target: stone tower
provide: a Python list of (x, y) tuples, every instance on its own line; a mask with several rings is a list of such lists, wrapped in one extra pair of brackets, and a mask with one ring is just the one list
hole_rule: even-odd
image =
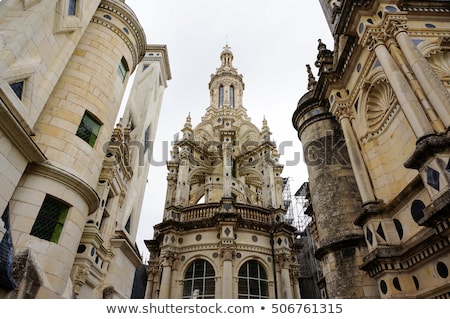
[(322, 101), (314, 97), (313, 91), (309, 91), (300, 100), (293, 118), (294, 125), (298, 132), (298, 136), (302, 143), (309, 179), (310, 202), (314, 212), (311, 227), (313, 228), (312, 235), (316, 241), (317, 249), (315, 256), (320, 262), (324, 278), (320, 288), (322, 298), (362, 298), (367, 297), (367, 292), (373, 290), (373, 283), (365, 283), (369, 287), (364, 287), (364, 274), (358, 267), (367, 251), (362, 230), (353, 224), (353, 220), (357, 217), (358, 210), (361, 206), (361, 200), (357, 188), (343, 134), (338, 122), (332, 114), (328, 111), (329, 107), (327, 101)]
[[(134, 125), (126, 118), (115, 124), (130, 75), (146, 55), (162, 49), (147, 46), (145, 34), (135, 14), (123, 0), (66, 0), (54, 1), (48, 0), (30, 1), (9, 0), (0, 2), (0, 181), (2, 185), (0, 195), (0, 298), (127, 298), (132, 295), (134, 271), (143, 264), (135, 245), (140, 194), (143, 190), (138, 163), (139, 154), (134, 144), (144, 142), (144, 132), (150, 121), (150, 117), (135, 119)], [(149, 81), (140, 90), (146, 92), (153, 90), (158, 98), (140, 102), (131, 109), (138, 110), (138, 116), (147, 115), (153, 109), (158, 113), (166, 78), (170, 78), (170, 71), (155, 64), (152, 71), (144, 74)]]
[(210, 96), (210, 105), (199, 124), (193, 128), (190, 115), (186, 119), (181, 138), (175, 142), (167, 166), (167, 191), (163, 221), (155, 227), (154, 239), (146, 241), (150, 254), (147, 298), (299, 298), (297, 275), (297, 265), (293, 245), (295, 228), (286, 221), (286, 211), (282, 201), (282, 165), (278, 163), (279, 155), (275, 145), (270, 139), (271, 133), (265, 118), (260, 130), (251, 122), (243, 105), (244, 84), (241, 75), (233, 65), (233, 55), (227, 44), (220, 55), (221, 65), (212, 76), (209, 84)]
[[(311, 224), (318, 246), (338, 238), (343, 233), (352, 234), (354, 251), (358, 251), (358, 258), (349, 258), (345, 245), (338, 240), (326, 250), (319, 248), (316, 252), (324, 272), (324, 287), (329, 298), (341, 296), (340, 286), (330, 285), (331, 268), (341, 284), (353, 279), (346, 295), (350, 297), (414, 298), (450, 298), (450, 243), (449, 136), (450, 114), (449, 74), (450, 48), (448, 38), (449, 28), (450, 6), (449, 1), (352, 1), (320, 0), (335, 43), (332, 52), (320, 41), (316, 64), (319, 76), (317, 81), (309, 68), (309, 91), (300, 100), (293, 116), (293, 124), (303, 144), (309, 171), (312, 212), (315, 222)], [(329, 129), (324, 123), (333, 124), (332, 137), (339, 133), (341, 144), (326, 144), (347, 154), (344, 165), (320, 165), (322, 158), (328, 158), (335, 153), (323, 147), (323, 137)], [(342, 183), (332, 185), (319, 177), (328, 175), (341, 179)], [(340, 249), (343, 254), (331, 260), (326, 256), (333, 253), (333, 247)], [(347, 212), (342, 218), (333, 218), (333, 213), (339, 210)], [(328, 227), (323, 227), (322, 220), (329, 221)], [(335, 197), (335, 203), (323, 199)], [(329, 229), (339, 230), (331, 235)]]

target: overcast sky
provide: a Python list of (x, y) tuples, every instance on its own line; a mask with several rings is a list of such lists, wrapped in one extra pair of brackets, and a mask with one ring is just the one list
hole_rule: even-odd
[(187, 114), (191, 114), (193, 127), (199, 123), (210, 103), (208, 85), (210, 76), (220, 65), (220, 54), (227, 42), (234, 56), (233, 64), (243, 76), (245, 85), (243, 104), (253, 123), (260, 128), (265, 117), (272, 132), (272, 139), (278, 144), (281, 155), (280, 162), (285, 165), (282, 176), (289, 177), (292, 194), (308, 179), (300, 144), (291, 120), (299, 98), (307, 92), (307, 79), (306, 64), (310, 64), (314, 74), (318, 74), (314, 64), (317, 54), (318, 38), (322, 39), (329, 49), (333, 49), (333, 41), (318, 0), (188, 0), (125, 0), (137, 15), (145, 31), (148, 43), (167, 45), (172, 76), (164, 95), (154, 146), (154, 163), (150, 168), (137, 239), (138, 246), (145, 259), (149, 255), (142, 240), (153, 238), (153, 225), (162, 222), (166, 188), (166, 170), (165, 161), (168, 157), (162, 146), (164, 142), (171, 143), (174, 135), (182, 130)]

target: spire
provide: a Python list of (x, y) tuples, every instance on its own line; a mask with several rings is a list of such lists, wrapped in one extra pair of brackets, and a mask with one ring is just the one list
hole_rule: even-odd
[(191, 118), (190, 113), (189, 111), (187, 118), (186, 116), (186, 121), (184, 127), (187, 128), (192, 129)]
[(186, 118), (186, 121), (184, 125), (184, 127), (181, 131), (183, 132), (183, 139), (192, 140), (193, 138), (193, 131), (191, 121), (190, 112)]
[(227, 74), (225, 73), (231, 74), (238, 75), (237, 68), (233, 67), (232, 62), (234, 57), (232, 52), (231, 52), (230, 48), (227, 43), (223, 48), (223, 49), (220, 56), (221, 63), (220, 67), (216, 69), (216, 75), (223, 74)]
[(326, 45), (323, 43), (321, 39), (317, 39), (319, 43), (317, 48), (318, 50), (317, 59), (315, 63), (315, 67), (319, 68), (319, 75), (324, 71), (330, 71), (333, 67), (333, 53), (331, 50), (327, 49)]
[(244, 88), (244, 84), (242, 79), (242, 75), (238, 73), (238, 70), (232, 64), (234, 56), (230, 49), (228, 43), (224, 46), (220, 56), (221, 64), (219, 68), (217, 68), (215, 74), (211, 74), (211, 79), (209, 86), (211, 97), (211, 106), (219, 109), (223, 107), (236, 108), (240, 108), (242, 105), (242, 97)]
[(261, 136), (264, 141), (270, 141), (270, 136), (272, 133), (270, 131), (267, 120), (266, 119), (264, 115), (263, 120), (263, 124), (261, 130)]

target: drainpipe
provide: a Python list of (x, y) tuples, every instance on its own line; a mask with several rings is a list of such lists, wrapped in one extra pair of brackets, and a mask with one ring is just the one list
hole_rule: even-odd
[(274, 237), (272, 231), (270, 234), (270, 240), (272, 255), (273, 273), (274, 280), (275, 294), (275, 299), (278, 299), (278, 295), (276, 271), (275, 253), (274, 246)]

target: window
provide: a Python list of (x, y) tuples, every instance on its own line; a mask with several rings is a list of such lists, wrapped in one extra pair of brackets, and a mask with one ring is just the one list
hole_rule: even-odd
[(61, 234), (64, 224), (69, 208), (67, 204), (59, 200), (48, 195), (46, 196), (33, 226), (30, 235), (52, 242), (57, 243)]
[(10, 84), (10, 86), (14, 92), (18, 97), (20, 99), (22, 99), (22, 97), (24, 86), (24, 81), (20, 81)]
[(238, 276), (238, 299), (268, 299), (268, 284), (267, 275), (260, 263), (254, 260), (252, 260), (247, 262), (240, 268)]
[(129, 70), (129, 68), (125, 58), (123, 56), (122, 58), (119, 65), (118, 70), (117, 70), (120, 77), (123, 83), (125, 81), (127, 73)]
[(234, 86), (231, 86), (230, 89), (230, 101), (231, 107), (233, 107), (234, 109), (235, 105)]
[(130, 233), (131, 227), (131, 213), (127, 220), (125, 227), (125, 230), (129, 233)]
[(237, 169), (236, 162), (233, 158), (232, 161), (232, 170), (231, 168), (232, 177), (236, 178), (237, 176)]
[(183, 298), (186, 299), (215, 299), (215, 272), (211, 264), (207, 261), (202, 259), (198, 259), (189, 266), (185, 275), (183, 293)]
[(81, 121), (76, 134), (79, 137), (89, 144), (92, 148), (94, 146), (99, 133), (100, 128), (101, 124), (91, 115), (86, 111)]
[(224, 96), (224, 88), (222, 84), (219, 88), (219, 106), (220, 108), (223, 104)]
[(68, 15), (71, 16), (75, 16), (76, 14), (76, 12), (77, 0), (69, 0), (68, 9)]
[(149, 125), (146, 130), (145, 132), (144, 139), (144, 154), (148, 149), (150, 141), (150, 125)]
[(136, 127), (136, 126), (132, 118), (130, 118), (129, 123), (130, 131), (133, 131)]

